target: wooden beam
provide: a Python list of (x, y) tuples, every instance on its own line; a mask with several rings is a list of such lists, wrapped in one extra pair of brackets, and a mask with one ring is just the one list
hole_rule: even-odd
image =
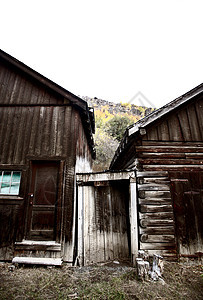
[(174, 233), (173, 235), (168, 235), (164, 234), (156, 235), (148, 234), (144, 233), (146, 234), (142, 234), (140, 239), (144, 244), (144, 242), (151, 243), (174, 243), (175, 241)]
[(93, 182), (106, 181), (123, 180), (127, 180), (132, 177), (134, 177), (134, 171), (123, 171), (121, 172), (111, 172), (95, 173), (91, 173), (77, 174), (77, 181), (85, 183), (86, 182)]
[(175, 224), (174, 223), (174, 221), (172, 220), (163, 220), (157, 219), (159, 220), (153, 219), (141, 219), (140, 222), (141, 227), (145, 228), (148, 227), (161, 227), (171, 225)]
[(175, 249), (176, 246), (175, 243), (144, 243), (140, 242), (140, 249), (143, 250), (166, 250), (173, 249), (171, 250)]
[(84, 207), (83, 200), (84, 202), (83, 195), (83, 186), (78, 186), (77, 194), (78, 210), (78, 229), (77, 227), (78, 233), (77, 246), (77, 258), (80, 266), (83, 266), (84, 264), (84, 221), (83, 217), (84, 218), (83, 214), (84, 214)]
[(62, 259), (60, 258), (50, 258), (32, 257), (14, 257), (12, 261), (13, 264), (17, 263), (20, 264), (28, 264), (37, 265), (35, 264), (42, 265), (46, 265), (61, 266), (62, 264)]
[(140, 211), (141, 213), (160, 212), (173, 212), (173, 208), (171, 204), (169, 205), (140, 205)]
[(139, 212), (139, 218), (142, 219), (161, 219), (159, 220), (165, 219), (169, 219), (173, 220), (173, 213), (172, 211), (168, 212), (164, 212), (166, 211), (162, 212), (158, 211), (159, 212), (147, 213), (143, 213)]
[(143, 167), (146, 171), (149, 170), (153, 170), (151, 171), (155, 170), (158, 171), (158, 170), (162, 171), (164, 169), (168, 170), (181, 169), (181, 168), (185, 170), (199, 169), (203, 169), (203, 165), (197, 164), (189, 165), (191, 164), (167, 164), (161, 165), (163, 164), (157, 165), (153, 164), (149, 165), (145, 165), (144, 163)]
[(174, 227), (173, 225), (169, 226), (165, 226), (165, 225), (161, 227), (149, 227), (145, 228), (139, 227), (139, 233), (142, 234), (147, 234), (151, 235), (156, 234), (154, 235), (165, 234), (174, 235), (175, 231), (174, 232)]
[[(139, 159), (139, 163), (143, 165), (159, 165), (157, 166), (164, 165), (169, 165), (167, 166), (176, 165), (176, 166), (183, 165), (187, 165), (185, 166), (192, 165), (197, 165), (198, 163), (199, 162), (195, 159), (171, 159), (163, 159), (162, 160), (161, 155), (159, 159), (148, 159), (150, 158), (144, 159)], [(200, 161), (200, 165), (202, 162), (203, 161)]]
[(133, 264), (133, 265), (137, 264), (135, 260), (138, 255), (138, 241), (139, 243), (138, 236), (138, 219), (137, 200), (137, 189), (135, 180), (131, 179), (130, 184), (130, 202), (129, 206), (130, 212), (130, 219), (131, 237), (131, 252)]
[(156, 177), (154, 176), (159, 177), (163, 177), (168, 176), (168, 172), (166, 171), (158, 172), (160, 171), (149, 171), (151, 172), (147, 171), (149, 172), (145, 171), (141, 172), (137, 171), (136, 176), (137, 178), (142, 177)]
[(145, 191), (168, 191), (170, 190), (170, 186), (165, 184), (163, 184), (149, 183), (150, 184), (147, 183), (145, 184), (138, 185), (138, 190), (140, 191), (144, 190)]

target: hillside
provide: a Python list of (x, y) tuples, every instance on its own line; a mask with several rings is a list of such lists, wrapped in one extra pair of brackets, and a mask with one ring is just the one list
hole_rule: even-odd
[(106, 110), (109, 114), (115, 115), (119, 114), (131, 116), (138, 117), (139, 119), (147, 115), (153, 111), (153, 108), (150, 108), (142, 106), (138, 106), (133, 104), (125, 103), (116, 103), (96, 98), (97, 97), (91, 98), (87, 96), (83, 96), (85, 97), (80, 97), (84, 100), (87, 101), (89, 107), (93, 107), (96, 113), (98, 112), (96, 111), (102, 111)]
[(94, 138), (95, 142), (96, 154), (96, 159), (93, 164), (93, 171), (102, 171), (109, 168), (110, 163), (126, 129), (130, 125), (135, 123), (142, 118), (153, 111), (153, 108), (149, 108), (141, 106), (137, 106), (133, 104), (125, 103), (115, 103), (100, 99), (96, 98), (84, 97), (80, 97), (87, 102), (89, 107), (94, 108), (95, 117), (96, 131)]

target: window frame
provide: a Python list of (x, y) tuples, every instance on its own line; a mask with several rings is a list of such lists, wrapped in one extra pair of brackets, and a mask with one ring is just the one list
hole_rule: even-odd
[[(16, 170), (15, 168), (11, 169), (1, 168), (0, 171), (1, 174), (0, 175), (1, 176), (0, 183), (0, 197), (4, 196), (11, 197), (18, 197), (20, 193), (20, 189), (22, 178), (22, 170)], [(3, 180), (4, 176), (4, 172), (9, 172), (11, 177), (9, 178), (11, 179), (7, 182), (9, 186), (9, 192), (7, 193), (2, 193), (1, 191), (3, 182), (4, 184), (5, 182)], [(14, 173), (15, 172), (21, 173), (20, 174), (20, 176), (19, 181), (13, 182), (12, 180)], [(17, 193), (11, 193), (12, 184), (14, 183), (18, 183), (18, 189)]]

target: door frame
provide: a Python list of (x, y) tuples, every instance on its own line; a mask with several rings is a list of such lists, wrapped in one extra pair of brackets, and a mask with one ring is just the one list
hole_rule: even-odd
[(128, 180), (129, 184), (129, 210), (130, 234), (129, 238), (130, 244), (131, 260), (135, 266), (135, 258), (137, 257), (139, 244), (138, 237), (138, 219), (137, 196), (137, 188), (136, 175), (135, 171), (107, 171), (109, 172), (87, 173), (81, 173), (76, 174), (77, 186), (77, 220), (76, 224), (77, 238), (75, 239), (77, 256), (77, 263), (81, 266), (86, 264), (85, 258), (84, 221), (86, 205), (85, 196), (86, 190), (88, 186), (94, 188), (94, 186), (105, 185), (105, 183), (109, 181), (113, 181)]
[(30, 195), (30, 189), (32, 182), (32, 169), (33, 163), (38, 162), (44, 163), (55, 162), (59, 163), (58, 176), (58, 184), (56, 206), (56, 219), (55, 232), (55, 236), (54, 240), (57, 242), (60, 242), (62, 237), (61, 238), (63, 223), (62, 225), (63, 217), (62, 219), (63, 211), (63, 207), (64, 191), (63, 187), (64, 177), (64, 172), (65, 160), (57, 159), (57, 158), (52, 159), (52, 158), (48, 159), (44, 158), (32, 158), (34, 159), (29, 159), (28, 166), (29, 164), (28, 176), (28, 180), (26, 198), (27, 207), (26, 210), (25, 235), (25, 239), (29, 239), (29, 235), (31, 227), (31, 219), (30, 200), (31, 202)]

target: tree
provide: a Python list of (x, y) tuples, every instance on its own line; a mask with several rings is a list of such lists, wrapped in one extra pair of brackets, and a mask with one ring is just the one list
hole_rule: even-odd
[(128, 116), (121, 116), (117, 115), (115, 116), (107, 122), (106, 123), (105, 131), (111, 136), (116, 139), (116, 140), (120, 142), (123, 136), (125, 131), (128, 126), (134, 123), (133, 119), (132, 121)]
[(101, 171), (105, 169), (108, 169), (111, 161), (113, 157), (118, 146), (118, 141), (114, 138), (113, 138), (106, 132), (102, 129), (101, 128), (97, 128), (96, 131), (94, 139), (95, 139), (96, 156), (96, 160), (94, 161), (93, 170), (96, 171)]

